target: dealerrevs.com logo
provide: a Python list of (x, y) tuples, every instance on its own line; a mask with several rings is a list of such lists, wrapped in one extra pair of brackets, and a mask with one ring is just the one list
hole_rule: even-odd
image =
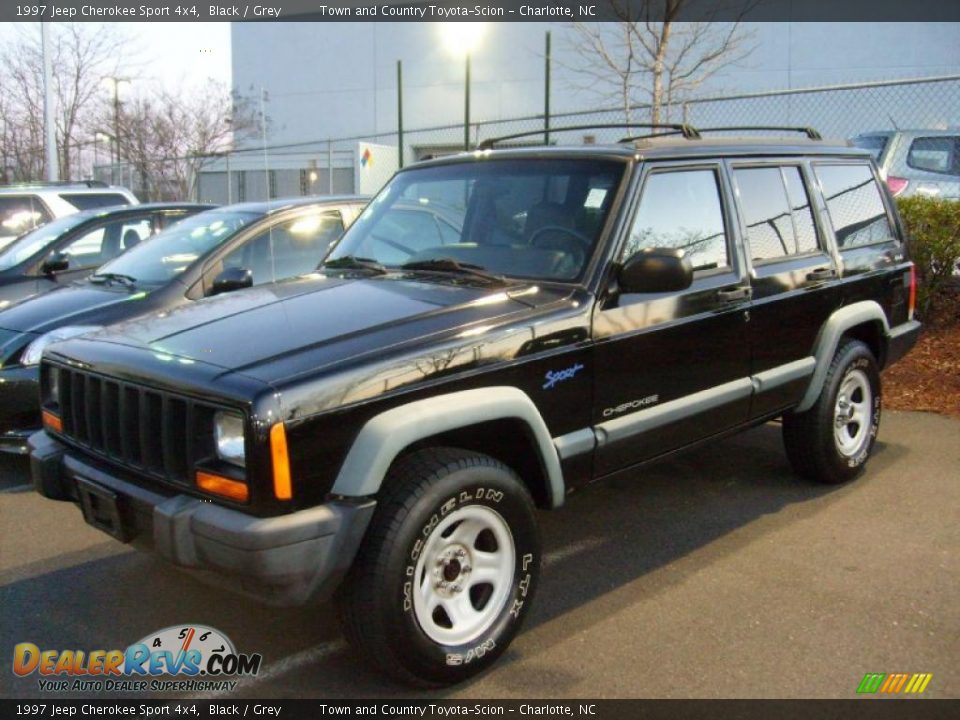
[[(227, 678), (239, 676), (256, 676), (260, 669), (263, 655), (238, 653), (232, 642), (224, 633), (207, 626), (192, 624), (168, 627), (147, 636), (123, 650), (42, 649), (30, 641), (15, 645), (13, 657), (13, 673), (20, 677), (38, 676), (39, 690), (56, 692), (93, 691), (187, 691), (232, 690), (238, 682)], [(188, 679), (160, 680), (161, 676), (180, 676)]]

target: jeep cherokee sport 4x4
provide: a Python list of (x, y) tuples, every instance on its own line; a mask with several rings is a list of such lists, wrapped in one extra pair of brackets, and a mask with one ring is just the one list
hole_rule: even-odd
[(676, 134), (600, 146), (487, 150), (421, 163), (398, 172), (339, 242), (318, 273), (217, 298), (48, 347), (40, 366), (45, 432), (32, 436), (32, 474), (40, 494), (78, 502), (87, 521), (119, 539), (146, 547), (168, 560), (276, 604), (299, 604), (338, 592), (347, 634), (374, 665), (409, 682), (454, 683), (486, 667), (503, 652), (531, 607), (541, 556), (534, 507), (557, 508), (577, 485), (625, 471), (685, 447), (782, 416), (786, 451), (799, 474), (833, 484), (855, 477), (870, 454), (880, 420), (880, 368), (900, 358), (915, 340), (913, 267), (904, 257), (901, 223), (867, 152), (810, 140), (710, 140), (681, 125)]

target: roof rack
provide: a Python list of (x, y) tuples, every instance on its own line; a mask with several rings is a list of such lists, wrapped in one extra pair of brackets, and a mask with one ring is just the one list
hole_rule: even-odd
[(748, 126), (729, 126), (701, 128), (696, 128), (699, 133), (730, 131), (784, 131), (802, 133), (812, 140), (823, 140), (822, 136), (816, 129), (806, 126), (786, 126), (762, 125)]
[[(477, 147), (478, 151), (491, 149), (497, 144), (509, 140), (532, 136), (569, 131), (604, 129), (627, 129), (631, 128), (658, 129), (664, 129), (670, 132), (656, 134), (679, 134), (688, 139), (699, 139), (700, 135), (696, 129), (686, 124), (654, 124), (616, 123), (617, 124), (582, 125), (547, 128), (501, 136), (484, 140)], [(626, 138), (622, 141), (631, 141), (638, 138)]]

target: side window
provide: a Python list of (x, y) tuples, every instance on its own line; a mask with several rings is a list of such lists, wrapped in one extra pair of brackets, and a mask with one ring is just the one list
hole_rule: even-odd
[(126, 196), (116, 193), (61, 193), (60, 198), (66, 201), (79, 210), (83, 210), (104, 207), (122, 205), (129, 205), (130, 201)]
[(818, 244), (809, 201), (798, 166), (781, 167), (741, 168), (733, 172), (739, 192), (740, 205), (744, 213), (751, 256), (754, 262), (816, 251)]
[(6, 237), (13, 238), (33, 229), (51, 220), (51, 216), (39, 199), (34, 196), (26, 195), (22, 196), (0, 196), (0, 238)]
[(940, 137), (928, 137), (918, 138), (913, 141), (908, 152), (907, 163), (911, 168), (937, 173), (960, 176), (960, 136), (944, 136)]
[(327, 210), (303, 215), (276, 225), (248, 241), (228, 254), (223, 260), (223, 268), (241, 267), (250, 269), (253, 273), (254, 284), (261, 284), (309, 273), (315, 270), (327, 253), (333, 242), (338, 239), (345, 229), (339, 212)]
[(891, 240), (895, 239), (878, 186), (868, 164), (815, 165), (815, 172), (820, 183), (839, 247), (846, 248)]
[(69, 256), (71, 269), (98, 266), (136, 245), (150, 236), (152, 232), (152, 224), (150, 218), (125, 218), (127, 219), (106, 224), (92, 230), (70, 242), (70, 243), (60, 251)]
[(728, 248), (717, 173), (713, 170), (675, 170), (651, 173), (646, 180), (639, 208), (623, 256), (627, 258), (639, 250), (654, 247), (683, 249), (690, 257), (695, 270), (707, 270), (729, 265)]

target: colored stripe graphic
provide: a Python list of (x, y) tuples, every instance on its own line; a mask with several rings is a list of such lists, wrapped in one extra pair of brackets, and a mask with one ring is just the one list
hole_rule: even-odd
[(883, 673), (866, 673), (857, 689), (857, 694), (870, 694), (875, 693), (896, 694), (902, 692), (906, 694), (919, 694), (924, 692), (932, 678), (932, 673), (893, 673), (889, 674)]

